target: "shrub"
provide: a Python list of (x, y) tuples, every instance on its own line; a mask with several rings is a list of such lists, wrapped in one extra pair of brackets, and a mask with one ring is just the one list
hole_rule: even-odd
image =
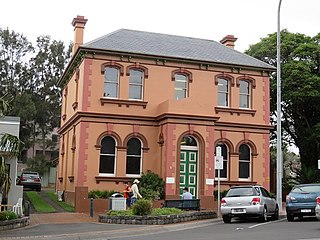
[[(221, 192), (220, 193), (220, 200), (224, 197), (225, 197), (228, 191), (229, 190), (225, 190)], [(214, 197), (216, 201), (218, 198), (218, 190), (215, 190), (214, 193)]]
[(163, 199), (164, 193), (164, 183), (163, 179), (159, 177), (160, 176), (153, 172), (149, 170), (145, 173), (143, 173), (140, 179), (139, 189), (142, 196), (146, 199), (154, 200), (155, 199)]
[(16, 219), (18, 218), (18, 216), (15, 212), (9, 211), (3, 211), (1, 212), (0, 213), (0, 221), (2, 221)]
[(154, 216), (167, 215), (180, 214), (184, 212), (180, 209), (174, 208), (154, 208), (153, 210), (152, 208), (152, 213), (150, 214)]
[(101, 199), (105, 199), (111, 197), (111, 195), (115, 193), (117, 191), (111, 190), (107, 190), (103, 191), (97, 190), (93, 190), (88, 192), (88, 198)]
[(141, 216), (146, 215), (150, 215), (152, 210), (152, 204), (150, 200), (143, 199), (139, 199), (133, 204), (131, 208), (132, 208), (133, 215), (137, 215)]
[(129, 210), (109, 210), (107, 213), (107, 215), (112, 216), (132, 216), (133, 214), (132, 209), (127, 209)]

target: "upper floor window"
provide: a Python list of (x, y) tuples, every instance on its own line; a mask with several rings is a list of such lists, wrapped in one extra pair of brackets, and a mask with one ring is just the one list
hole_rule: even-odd
[(242, 179), (247, 179), (249, 180), (251, 176), (250, 177), (251, 169), (251, 151), (248, 145), (244, 144), (241, 144), (239, 148), (240, 155), (239, 156), (239, 178)]
[(143, 85), (144, 81), (143, 72), (139, 70), (130, 69), (129, 89), (129, 99), (143, 100)]
[(182, 99), (188, 97), (188, 77), (186, 75), (180, 74), (175, 74), (175, 99), (177, 100)]
[(244, 80), (240, 80), (239, 82), (240, 92), (240, 103), (239, 107), (242, 108), (250, 108), (250, 83), (248, 81)]
[(141, 162), (142, 158), (142, 146), (141, 141), (137, 138), (132, 138), (128, 141), (127, 145), (127, 149), (126, 168), (126, 174), (129, 175), (140, 175), (142, 171), (142, 166)]
[[(228, 149), (226, 145), (227, 144), (219, 143), (218, 143), (216, 147), (221, 147), (221, 155), (223, 158), (223, 168), (224, 169), (220, 170), (220, 177), (226, 179), (227, 179), (228, 171)], [(218, 174), (218, 170), (215, 170), (215, 175), (217, 178)]]
[(114, 175), (115, 173), (115, 169), (116, 163), (115, 165), (116, 159), (116, 142), (114, 138), (110, 136), (107, 136), (103, 138), (101, 142), (100, 157), (99, 173), (101, 174), (105, 174)]
[(110, 67), (106, 67), (104, 71), (104, 97), (117, 98), (118, 98), (119, 84), (119, 70), (118, 68)]
[(218, 106), (225, 106), (225, 107), (229, 106), (229, 81), (225, 79), (221, 78), (219, 78), (218, 81)]

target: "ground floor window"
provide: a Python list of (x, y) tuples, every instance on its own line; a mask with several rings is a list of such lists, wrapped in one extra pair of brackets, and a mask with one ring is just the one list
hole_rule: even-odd
[(115, 165), (116, 159), (116, 142), (114, 138), (110, 136), (107, 136), (103, 138), (101, 142), (100, 158), (99, 173), (102, 174), (115, 174), (115, 169), (116, 163)]
[(239, 148), (239, 178), (242, 179), (250, 179), (251, 165), (251, 151), (248, 145), (244, 144), (241, 144)]

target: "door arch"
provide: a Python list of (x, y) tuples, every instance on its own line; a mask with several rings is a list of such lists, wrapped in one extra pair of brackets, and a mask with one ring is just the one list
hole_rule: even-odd
[(184, 187), (188, 187), (189, 191), (193, 196), (193, 198), (198, 198), (198, 173), (199, 169), (198, 165), (199, 159), (199, 145), (197, 141), (194, 137), (190, 135), (185, 135), (182, 139), (180, 143), (180, 167), (179, 165), (180, 173), (180, 178), (179, 193), (181, 197)]

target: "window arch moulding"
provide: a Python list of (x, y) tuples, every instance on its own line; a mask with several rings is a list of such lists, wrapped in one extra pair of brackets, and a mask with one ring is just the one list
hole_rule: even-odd
[(145, 80), (146, 79), (148, 78), (148, 68), (139, 64), (140, 63), (135, 63), (135, 64), (127, 66), (126, 69), (126, 75), (128, 76), (130, 75), (130, 71), (131, 69), (135, 70), (139, 70), (143, 72)]
[(218, 79), (221, 78), (225, 79), (229, 81), (230, 81), (232, 87), (233, 85), (234, 87), (235, 82), (234, 77), (230, 75), (223, 72), (223, 73), (215, 75), (215, 85), (218, 85)]
[(244, 80), (249, 81), (252, 87), (252, 88), (256, 88), (256, 80), (253, 78), (249, 76), (245, 75), (241, 76), (236, 78), (236, 84), (238, 88), (240, 85), (240, 80)]
[(239, 149), (242, 144), (245, 144), (249, 146), (251, 150), (252, 154), (253, 158), (254, 157), (258, 156), (257, 149), (256, 145), (250, 140), (242, 140), (237, 144), (236, 149), (237, 153), (239, 153)]
[(193, 81), (193, 76), (192, 72), (189, 71), (183, 68), (179, 68), (181, 69), (177, 69), (173, 71), (172, 70), (171, 77), (172, 81), (175, 81), (175, 75), (178, 74), (186, 75), (187, 76), (190, 83)]
[(117, 148), (121, 148), (122, 144), (121, 138), (120, 137), (117, 133), (113, 132), (109, 133), (111, 132), (106, 131), (99, 135), (99, 137), (97, 139), (95, 146), (97, 150), (100, 150), (101, 146), (101, 142), (103, 138), (107, 136), (111, 136), (111, 137), (115, 138), (116, 141), (118, 145)]
[(147, 140), (142, 134), (138, 133), (132, 133), (128, 135), (127, 135), (124, 140), (123, 143), (124, 148), (126, 145), (127, 147), (128, 141), (132, 138), (138, 138), (142, 143), (142, 148), (143, 152), (147, 152), (149, 149)]
[(106, 66), (107, 67), (115, 67), (119, 69), (120, 75), (121, 76), (125, 75), (124, 74), (124, 69), (123, 65), (120, 64), (115, 62), (116, 61), (112, 61), (108, 62), (101, 64), (101, 73), (104, 74)]
[(231, 141), (227, 139), (223, 138), (219, 138), (221, 139), (218, 139), (215, 141), (214, 146), (217, 146), (218, 143), (222, 143), (226, 145), (227, 145), (227, 146), (229, 149), (229, 153), (232, 154), (234, 153), (234, 147)]

